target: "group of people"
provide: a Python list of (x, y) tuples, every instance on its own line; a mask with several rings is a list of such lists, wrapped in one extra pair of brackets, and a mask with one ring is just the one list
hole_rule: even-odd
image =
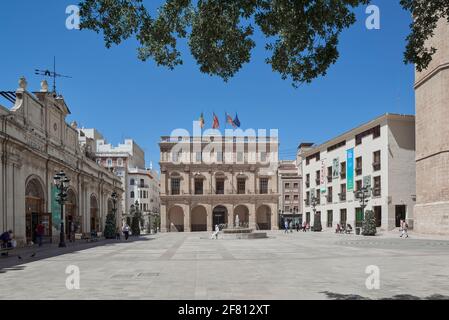
[(353, 229), (351, 225), (349, 224), (341, 223), (343, 224), (337, 224), (337, 226), (335, 232), (338, 233), (348, 233), (352, 232)]
[(299, 223), (298, 222), (294, 224), (293, 223), (291, 220), (285, 220), (284, 223), (284, 233), (293, 232), (293, 228), (294, 230), (295, 228), (298, 233), (301, 229), (304, 232), (310, 230), (310, 225), (308, 222), (304, 222), (302, 225)]

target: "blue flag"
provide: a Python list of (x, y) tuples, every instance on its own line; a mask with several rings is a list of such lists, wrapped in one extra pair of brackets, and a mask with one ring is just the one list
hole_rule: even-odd
[(240, 125), (241, 125), (239, 120), (238, 117), (237, 112), (236, 115), (233, 121), (233, 122), (236, 127), (240, 127)]

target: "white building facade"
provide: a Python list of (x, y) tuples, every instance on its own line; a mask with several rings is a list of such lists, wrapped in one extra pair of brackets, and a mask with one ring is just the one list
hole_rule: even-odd
[(415, 189), (415, 116), (406, 115), (386, 114), (341, 135), (318, 146), (312, 146), (308, 144), (298, 149), (298, 159), (301, 164), (303, 180), (303, 190), (305, 219), (313, 225), (315, 216), (312, 200), (315, 195), (316, 201), (315, 209), (316, 217), (320, 217), (323, 228), (335, 228), (337, 224), (349, 224), (360, 228), (364, 217), (361, 208), (361, 201), (355, 197), (354, 191), (358, 191), (363, 187), (369, 187), (370, 195), (365, 210), (373, 210), (375, 214), (377, 227), (384, 230), (389, 230), (399, 227), (399, 221), (404, 218), (413, 227), (413, 209), (416, 200)]
[(146, 169), (130, 168), (128, 174), (128, 187), (127, 187), (129, 194), (130, 202), (136, 203), (137, 200), (140, 211), (142, 212), (144, 225), (140, 226), (148, 232), (154, 227), (152, 223), (160, 213), (160, 184), (158, 172), (150, 168)]

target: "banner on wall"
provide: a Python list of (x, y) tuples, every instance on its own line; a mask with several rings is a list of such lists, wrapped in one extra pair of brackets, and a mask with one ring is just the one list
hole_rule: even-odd
[(347, 191), (353, 191), (354, 189), (354, 149), (351, 149), (347, 150)]
[(320, 189), (321, 193), (325, 193), (326, 191), (326, 170), (325, 159), (324, 159), (322, 160), (321, 161), (320, 178)]
[(51, 185), (51, 203), (52, 223), (53, 227), (58, 231), (60, 231), (61, 216), (60, 205), (57, 200), (58, 198), (58, 190), (55, 185)]
[(332, 174), (332, 178), (334, 179), (338, 179), (339, 177), (339, 159), (338, 157), (334, 159), (333, 158)]

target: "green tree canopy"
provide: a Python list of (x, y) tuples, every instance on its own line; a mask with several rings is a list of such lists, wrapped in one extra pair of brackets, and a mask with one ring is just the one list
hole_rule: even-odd
[[(134, 37), (139, 41), (138, 58), (142, 60), (152, 59), (159, 65), (172, 69), (182, 63), (181, 53), (178, 48), (178, 39), (187, 39), (190, 50), (202, 73), (219, 76), (226, 81), (235, 75), (251, 58), (251, 50), (257, 45), (253, 39), (255, 25), (261, 30), (266, 40), (265, 47), (272, 55), (265, 60), (284, 79), (291, 79), (294, 86), (310, 82), (317, 77), (325, 75), (329, 67), (337, 61), (339, 53), (337, 48), (341, 32), (356, 22), (354, 10), (357, 6), (370, 4), (371, 0), (173, 0), (166, 0), (157, 12), (149, 12), (140, 0), (82, 0), (80, 4), (81, 28), (103, 33), (106, 47), (119, 44), (129, 38)], [(425, 41), (433, 35), (438, 19), (449, 18), (449, 0), (399, 0), (403, 8), (407, 10), (415, 17), (404, 54), (404, 63), (414, 63), (419, 71), (426, 69), (437, 49), (425, 47)]]

